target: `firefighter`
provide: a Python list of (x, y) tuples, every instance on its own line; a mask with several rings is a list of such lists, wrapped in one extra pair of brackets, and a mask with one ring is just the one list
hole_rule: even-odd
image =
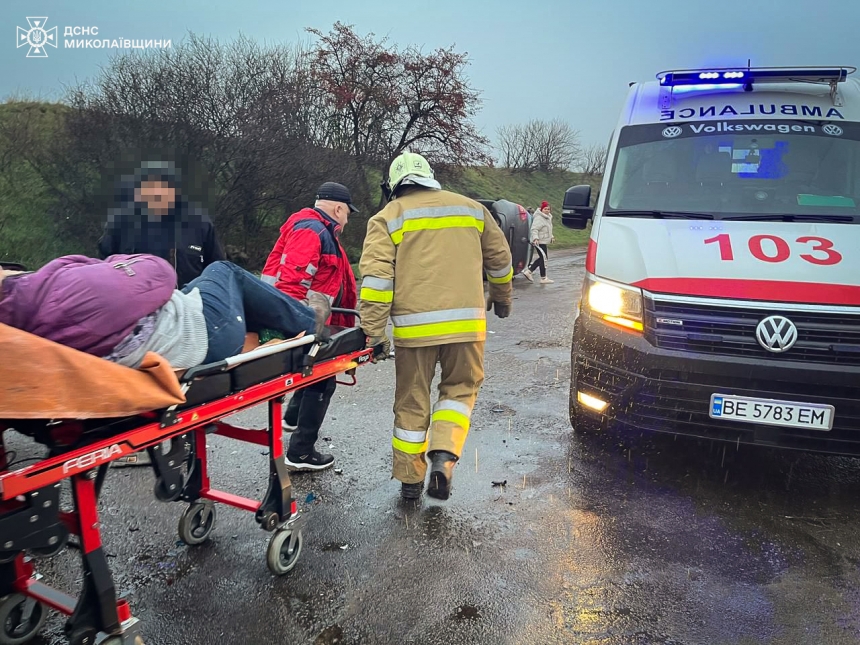
[[(389, 356), (386, 328), (390, 316), (395, 350), (395, 378), (393, 449), (393, 477), (400, 481), (403, 499), (418, 499), (423, 492), (428, 467), (425, 455), (431, 461), (427, 495), (445, 501), (451, 493), (453, 469), (460, 456), (469, 430), (471, 414), (484, 377), (483, 358), (486, 333), (486, 312), (493, 308), (500, 319), (510, 315), (513, 271), (511, 254), (504, 235), (488, 210), (476, 201), (442, 189), (425, 157), (407, 150), (392, 161), (383, 189), (390, 202), (369, 220), (360, 265), (362, 281), (358, 300), (362, 327), (368, 337), (368, 347), (383, 345), (382, 358)], [(431, 410), (431, 387), (438, 361), (442, 366), (438, 400)], [(485, 273), (489, 284), (489, 296), (485, 301), (483, 283)]]
[[(318, 187), (314, 208), (305, 208), (290, 216), (281, 229), (281, 235), (268, 258), (262, 274), (262, 280), (271, 284), (283, 292), (299, 300), (304, 300), (315, 294), (322, 294), (333, 308), (355, 309), (357, 298), (355, 277), (345, 251), (340, 243), (339, 236), (350, 215), (359, 211), (353, 204), (349, 190), (343, 184), (327, 182)], [(332, 376), (296, 391), (286, 408), (283, 422), (284, 430), (293, 432), (285, 458), (288, 469), (296, 471), (322, 470), (333, 466), (334, 457), (329, 454), (319, 453), (315, 448), (320, 429), (336, 387), (336, 377)], [(354, 326), (354, 316), (335, 313), (330, 324), (342, 326)]]

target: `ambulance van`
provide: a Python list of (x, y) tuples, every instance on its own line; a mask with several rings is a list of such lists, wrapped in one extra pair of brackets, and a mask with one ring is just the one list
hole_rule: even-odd
[(586, 274), (573, 332), (570, 413), (573, 428), (596, 430), (611, 421), (641, 430), (838, 454), (860, 454), (860, 86), (851, 67), (808, 67), (677, 70), (660, 73), (655, 81), (632, 85), (619, 122), (609, 144), (606, 173), (593, 208), (589, 186), (574, 186), (565, 193), (562, 221), (569, 228), (584, 229), (593, 217), (586, 259)]

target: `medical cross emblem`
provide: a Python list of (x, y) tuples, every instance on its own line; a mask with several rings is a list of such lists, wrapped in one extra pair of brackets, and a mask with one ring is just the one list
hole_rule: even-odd
[(26, 57), (32, 57), (47, 58), (46, 46), (51, 46), (57, 48), (58, 39), (56, 26), (48, 30), (44, 29), (47, 21), (47, 17), (27, 17), (26, 19), (30, 26), (29, 30), (17, 27), (17, 48), (28, 45), (29, 49)]

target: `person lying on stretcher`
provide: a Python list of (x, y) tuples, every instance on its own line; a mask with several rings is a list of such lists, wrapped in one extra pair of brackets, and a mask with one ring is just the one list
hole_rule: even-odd
[(200, 276), (180, 290), (175, 289), (175, 271), (167, 261), (152, 255), (114, 255), (102, 260), (79, 255), (62, 256), (35, 272), (5, 273), (0, 284), (0, 323), (40, 336), (60, 344), (136, 369), (148, 351), (155, 352), (169, 362), (174, 369), (184, 369), (225, 359), (242, 351), (247, 333), (268, 329), (275, 330), (290, 338), (303, 333), (324, 337), (331, 312), (330, 304), (324, 296), (313, 294), (305, 301), (294, 300), (231, 262), (219, 261), (207, 266)]

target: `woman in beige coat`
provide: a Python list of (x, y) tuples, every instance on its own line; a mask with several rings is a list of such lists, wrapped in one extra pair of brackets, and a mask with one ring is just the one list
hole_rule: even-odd
[(541, 278), (540, 285), (555, 282), (547, 277), (546, 263), (548, 252), (548, 245), (554, 242), (551, 208), (547, 201), (543, 201), (540, 208), (534, 212), (530, 233), (531, 241), (538, 252), (538, 256), (527, 269), (522, 272), (527, 279), (533, 282), (533, 272), (539, 267)]

